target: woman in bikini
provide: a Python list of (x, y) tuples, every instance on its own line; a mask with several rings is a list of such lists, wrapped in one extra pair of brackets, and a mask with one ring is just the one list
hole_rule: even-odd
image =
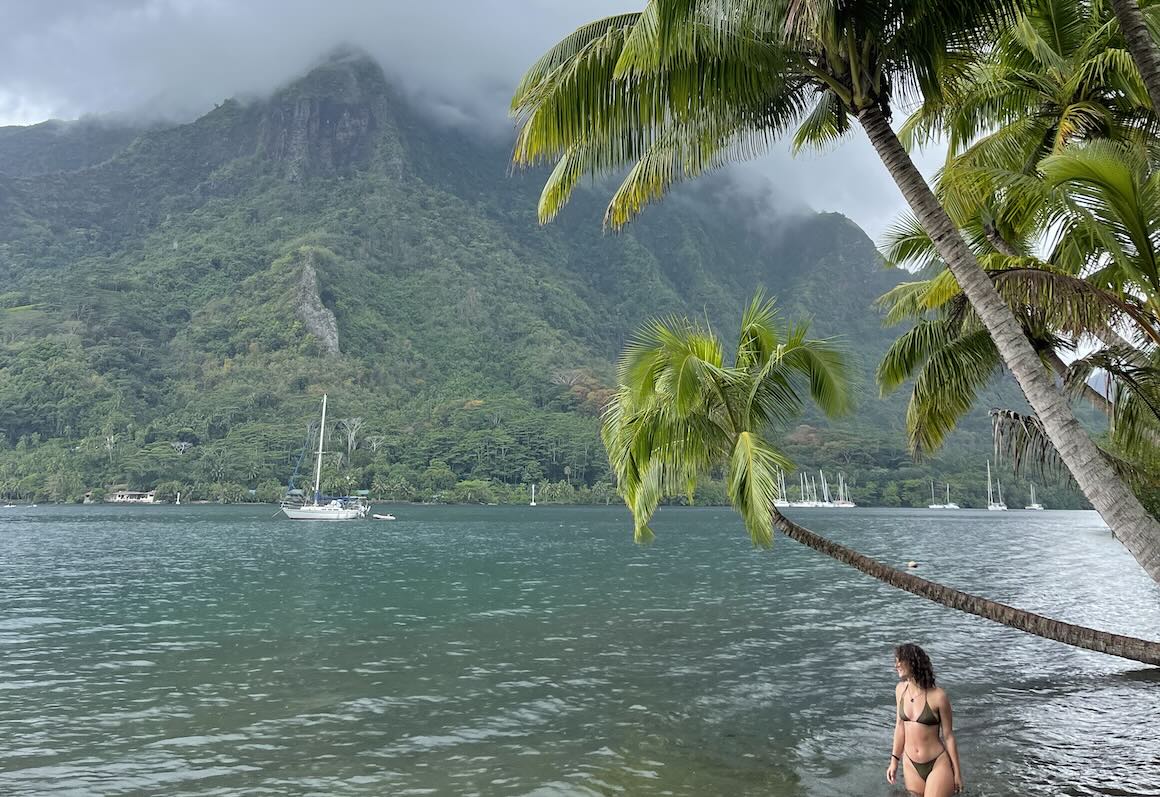
[(963, 789), (962, 772), (953, 730), (951, 704), (944, 690), (937, 688), (930, 659), (918, 645), (904, 644), (895, 648), (895, 665), (900, 681), (895, 690), (896, 720), (891, 757), (886, 773), (888, 783), (895, 784), (897, 768), (903, 761), (904, 783), (909, 793), (923, 797), (948, 797)]

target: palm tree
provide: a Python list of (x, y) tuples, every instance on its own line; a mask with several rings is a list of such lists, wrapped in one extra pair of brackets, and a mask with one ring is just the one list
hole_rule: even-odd
[(692, 490), (698, 476), (713, 467), (727, 462), (728, 496), (742, 516), (755, 544), (768, 545), (771, 540), (771, 513), (777, 493), (777, 470), (792, 470), (792, 463), (762, 436), (767, 428), (787, 422), (799, 414), (803, 385), (819, 408), (830, 417), (844, 414), (851, 408), (842, 355), (826, 342), (808, 339), (805, 323), (784, 329), (777, 319), (773, 303), (759, 291), (743, 315), (735, 363), (726, 366), (722, 346), (715, 334), (683, 319), (670, 318), (647, 323), (626, 349), (619, 364), (619, 389), (605, 410), (601, 434), (620, 490), (634, 516), (637, 542), (652, 538), (647, 523), (663, 496)]
[(778, 494), (777, 470), (793, 466), (769, 439), (769, 432), (788, 423), (800, 411), (804, 391), (827, 416), (845, 412), (850, 404), (841, 355), (826, 342), (808, 339), (805, 324), (785, 329), (777, 319), (772, 303), (758, 293), (743, 315), (734, 362), (726, 363), (721, 342), (709, 331), (685, 319), (670, 318), (645, 324), (619, 360), (619, 389), (605, 411), (602, 433), (619, 491), (633, 516), (635, 539), (645, 542), (654, 536), (648, 523), (663, 497), (694, 493), (698, 478), (715, 468), (724, 468), (728, 499), (743, 519), (755, 545), (769, 547), (774, 526), (794, 540), (891, 585), (949, 607), (971, 613), (1052, 640), (1152, 664), (1160, 664), (1160, 643), (1079, 627), (994, 602), (905, 573), (817, 535), (781, 515), (773, 506)]
[(1043, 231), (1044, 219), (1006, 197), (1004, 180), (985, 179), (993, 173), (1035, 175), (1042, 160), (1079, 143), (1101, 140), (1148, 142), (1157, 136), (1156, 121), (1144, 86), (1127, 51), (1111, 13), (1103, 2), (1078, 3), (1073, 0), (1032, 0), (983, 55), (946, 83), (940, 96), (926, 102), (901, 126), (900, 137), (906, 145), (946, 138), (949, 158), (938, 180), (938, 198), (972, 245), (978, 225), (995, 251), (1010, 255), (1025, 253), (1031, 240)]
[(519, 128), (513, 159), (519, 166), (557, 160), (540, 199), (539, 214), (545, 222), (559, 211), (582, 176), (630, 170), (609, 204), (605, 221), (618, 228), (677, 181), (761, 152), (793, 123), (801, 121), (794, 142), (799, 145), (831, 141), (843, 135), (857, 120), (971, 304), (1082, 491), (1145, 570), (1160, 583), (1160, 526), (1109, 466), (1043, 368), (1020, 325), (922, 177), (890, 125), (891, 102), (899, 95), (938, 97), (940, 75), (960, 69), (1019, 4), (1012, 0), (866, 0), (856, 3), (833, 0), (651, 0), (642, 12), (615, 16), (585, 25), (556, 45), (528, 70), (512, 101)]
[[(1160, 118), (1160, 50), (1149, 26), (1149, 20), (1153, 31), (1160, 26), (1160, 22), (1157, 18), (1157, 3), (1146, 0), (1109, 0), (1125, 37), (1128, 48), (1146, 86), (1155, 112)], [(1142, 9), (1142, 5), (1147, 6), (1147, 13)]]
[(946, 136), (949, 157), (958, 165), (1002, 168), (1014, 172), (1033, 173), (1041, 160), (1075, 143), (1106, 138), (1121, 140), (1155, 134), (1155, 121), (1148, 95), (1107, 7), (1101, 0), (1080, 3), (1073, 0), (1031, 0), (984, 54), (945, 83), (939, 96), (923, 104), (904, 124), (899, 133), (904, 142), (930, 141), (937, 136)]
[[(1094, 356), (1102, 361), (1133, 360), (1135, 368), (1150, 368), (1147, 358), (1119, 333), (1134, 328), (1145, 350), (1157, 344), (1155, 311), (1139, 306), (1139, 296), (1155, 296), (1147, 239), (1157, 213), (1149, 207), (1147, 143), (1155, 137), (1155, 120), (1145, 89), (1125, 49), (1109, 8), (1098, 0), (1088, 3), (1035, 0), (978, 60), (947, 86), (938, 102), (927, 102), (906, 121), (899, 136), (910, 143), (945, 136), (949, 144), (948, 164), (939, 177), (938, 196), (1018, 318), (1046, 368), (1078, 390), (1122, 429), (1126, 417), (1115, 418), (1113, 404), (1078, 376), (1091, 372), (1092, 355), (1069, 368), (1058, 352), (1073, 356), (1080, 338), (1092, 334), (1107, 346)], [(908, 411), (909, 443), (916, 454), (935, 447), (1001, 366), (1001, 358), (945, 271), (933, 279), (903, 284), (883, 297), (891, 323), (914, 319), (918, 323), (895, 342), (879, 368), (879, 383), (885, 393), (916, 377)], [(919, 266), (942, 266), (932, 241), (913, 217), (906, 215), (887, 232), (884, 253), (889, 260)], [(1057, 240), (1044, 262), (1028, 256), (1044, 238)], [(1140, 379), (1121, 380), (1129, 399)], [(1011, 414), (995, 414), (1000, 431)], [(1140, 439), (1157, 439), (1152, 429)]]
[[(989, 275), (1022, 324), (1046, 368), (1108, 416), (1114, 442), (1143, 464), (1160, 439), (1160, 406), (1154, 395), (1158, 374), (1153, 360), (1160, 338), (1155, 265), (1160, 261), (1160, 207), (1155, 199), (1160, 183), (1136, 148), (1099, 140), (1049, 157), (1040, 164), (1047, 181), (1030, 183), (1037, 192), (1058, 192), (1056, 206), (1046, 217), (1062, 239), (1083, 239), (1084, 246), (1056, 246), (1053, 251), (1068, 265), (1064, 268), (1029, 256), (1017, 257), (982, 251), (986, 241), (973, 235)], [(913, 325), (892, 344), (879, 366), (878, 383), (885, 394), (914, 378), (907, 418), (910, 446), (917, 455), (936, 448), (999, 370), (1002, 359), (946, 270), (929, 279), (902, 283), (880, 298), (888, 324), (912, 321)], [(887, 234), (883, 254), (890, 262), (934, 268), (940, 266), (934, 246), (912, 219), (903, 218)], [(1039, 428), (1010, 413), (995, 414), (1000, 440), (1032, 442), (1025, 431)], [(1087, 381), (1097, 367), (1110, 377), (1112, 401), (1092, 388)], [(1104, 342), (1103, 347), (1074, 360), (1079, 341), (1087, 335)], [(1050, 455), (1050, 446), (1035, 438), (1033, 446)], [(1005, 428), (1020, 432), (1013, 437), (1002, 434)], [(1065, 365), (1060, 351), (1074, 361)]]

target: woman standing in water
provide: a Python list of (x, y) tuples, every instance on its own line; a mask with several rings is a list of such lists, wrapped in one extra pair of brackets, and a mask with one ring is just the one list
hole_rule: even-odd
[(963, 786), (962, 772), (953, 730), (951, 704), (944, 690), (937, 687), (930, 659), (920, 646), (907, 643), (895, 648), (895, 667), (900, 681), (896, 688), (895, 700), (897, 711), (891, 758), (886, 773), (888, 783), (895, 784), (897, 766), (904, 761), (904, 783), (909, 793), (923, 797), (945, 797), (960, 792)]

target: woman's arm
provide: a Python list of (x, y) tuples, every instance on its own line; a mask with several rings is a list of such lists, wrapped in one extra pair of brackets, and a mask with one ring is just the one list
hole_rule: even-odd
[(896, 720), (892, 743), (892, 750), (891, 757), (888, 764), (886, 774), (888, 783), (894, 784), (896, 780), (896, 768), (901, 765), (901, 757), (903, 753), (905, 742), (905, 731), (902, 718), (897, 712), (898, 688), (896, 688), (896, 699), (895, 704)]
[(955, 793), (960, 792), (964, 784), (964, 780), (953, 729), (953, 715), (950, 701), (944, 690), (942, 697), (942, 704), (940, 708), (941, 726), (941, 734), (954, 770)]

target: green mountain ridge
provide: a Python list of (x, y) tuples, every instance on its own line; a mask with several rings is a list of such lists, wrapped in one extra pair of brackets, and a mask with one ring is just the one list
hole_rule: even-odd
[[(642, 319), (667, 312), (702, 317), (728, 338), (744, 305), (760, 285), (776, 296), (786, 318), (813, 318), (812, 334), (838, 337), (850, 355), (859, 403), (857, 416), (829, 426), (809, 417), (786, 437), (788, 451), (804, 467), (843, 467), (863, 503), (925, 503), (925, 475), (982, 468), (990, 437), (981, 412), (955, 439), (954, 450), (933, 463), (914, 467), (905, 454), (902, 396), (879, 400), (872, 373), (891, 337), (870, 304), (900, 277), (882, 267), (871, 242), (854, 223), (837, 214), (780, 213), (720, 175), (683, 188), (620, 234), (602, 232), (603, 187), (584, 189), (558, 221), (541, 228), (534, 217), (542, 173), (508, 174), (509, 144), (436, 125), (404, 99), (369, 58), (349, 56), (328, 62), (261, 102), (227, 101), (190, 124), (128, 133), (89, 123), (0, 130), (0, 496), (70, 500), (86, 490), (114, 485), (184, 487), (198, 497), (230, 499), (250, 488), (269, 498), (289, 477), (321, 392), (328, 392), (337, 421), (326, 471), (331, 490), (370, 489), (376, 496), (402, 498), (466, 495), (507, 499), (532, 480), (559, 484), (556, 500), (610, 497), (607, 466), (597, 434), (599, 408), (614, 380), (613, 361)], [(1040, 488), (1039, 494), (1055, 505), (1076, 499)]]

